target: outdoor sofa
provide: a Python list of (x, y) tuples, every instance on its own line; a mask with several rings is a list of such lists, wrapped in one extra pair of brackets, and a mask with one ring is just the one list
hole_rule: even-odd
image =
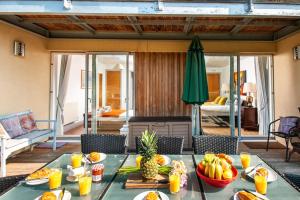
[[(32, 111), (28, 110), (28, 111), (11, 114), (5, 115), (0, 116), (0, 123), (1, 157), (1, 175), (6, 177), (6, 159), (14, 153), (14, 154), (18, 153), (21, 149), (28, 147), (32, 147), (33, 144), (44, 142), (48, 140), (52, 137), (53, 141), (52, 148), (53, 146), (53, 150), (56, 150), (56, 120), (36, 120), (34, 119)], [(37, 127), (37, 123), (53, 123), (53, 129), (40, 129)]]

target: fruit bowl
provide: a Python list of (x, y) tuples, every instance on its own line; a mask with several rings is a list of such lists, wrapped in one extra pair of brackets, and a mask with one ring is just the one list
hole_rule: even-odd
[(233, 166), (231, 168), (233, 176), (232, 179), (220, 180), (216, 179), (212, 179), (208, 177), (207, 177), (198, 169), (197, 168), (196, 172), (199, 178), (203, 180), (206, 183), (212, 186), (220, 188), (224, 188), (225, 187), (232, 182), (237, 178), (238, 173), (237, 169)]

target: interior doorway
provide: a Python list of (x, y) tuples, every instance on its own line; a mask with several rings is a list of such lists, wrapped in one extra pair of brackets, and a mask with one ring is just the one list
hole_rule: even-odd
[(88, 88), (86, 88), (86, 113), (88, 113), (85, 123), (87, 126), (85, 130), (86, 133), (118, 134), (127, 127), (128, 121), (130, 117), (134, 116), (134, 55), (127, 53), (92, 53), (87, 55), (88, 62), (85, 69), (92, 75), (86, 76), (87, 80)]
[[(92, 132), (92, 124), (95, 123), (97, 133), (103, 132), (111, 134), (119, 134), (122, 127), (127, 124), (128, 118), (134, 115), (134, 74), (133, 55), (121, 54), (106, 54), (104, 53), (91, 56), (85, 54), (63, 53), (52, 53), (51, 82), (51, 117), (58, 120), (59, 125), (58, 136), (79, 136), (84, 133), (88, 132)], [(87, 121), (85, 124), (85, 116), (87, 116)], [(86, 67), (88, 62), (91, 67)]]

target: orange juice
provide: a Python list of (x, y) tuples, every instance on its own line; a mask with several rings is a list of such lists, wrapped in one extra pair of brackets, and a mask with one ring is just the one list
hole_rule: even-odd
[(141, 162), (142, 156), (138, 156), (137, 158), (136, 156), (136, 167), (140, 168), (140, 164)]
[(91, 189), (92, 181), (92, 177), (90, 176), (82, 176), (84, 177), (80, 177), (79, 180), (79, 190), (80, 196), (88, 195), (90, 193)]
[(73, 168), (76, 168), (81, 167), (82, 159), (82, 154), (80, 153), (73, 153), (71, 157), (71, 164)]
[(180, 175), (176, 173), (171, 173), (169, 176), (169, 189), (172, 194), (176, 193), (180, 191)]
[(54, 168), (56, 169), (50, 169), (53, 171), (50, 173), (49, 180), (49, 188), (50, 190), (59, 188), (61, 186), (62, 178), (62, 169), (58, 168)]
[(254, 178), (255, 183), (256, 191), (261, 194), (266, 194), (267, 192), (267, 178), (264, 176), (262, 176), (256, 175)]
[(243, 152), (240, 154), (240, 157), (243, 169), (245, 169), (249, 167), (250, 165), (251, 159), (250, 154)]

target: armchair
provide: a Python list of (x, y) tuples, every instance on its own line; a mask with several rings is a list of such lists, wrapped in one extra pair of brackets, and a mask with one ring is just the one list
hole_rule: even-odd
[[(272, 134), (275, 136), (280, 137), (285, 139), (286, 145), (286, 161), (288, 161), (289, 145), (290, 139), (293, 137), (297, 136), (297, 131), (299, 131), (298, 127), (300, 122), (300, 118), (295, 116), (289, 116), (287, 117), (280, 117), (280, 118), (273, 121), (269, 124), (268, 133), (267, 146), (266, 151), (268, 151), (269, 147), (269, 143), (271, 133)], [(276, 124), (276, 122), (279, 122), (279, 126), (277, 131), (272, 131), (271, 128), (273, 127), (271, 126)]]

